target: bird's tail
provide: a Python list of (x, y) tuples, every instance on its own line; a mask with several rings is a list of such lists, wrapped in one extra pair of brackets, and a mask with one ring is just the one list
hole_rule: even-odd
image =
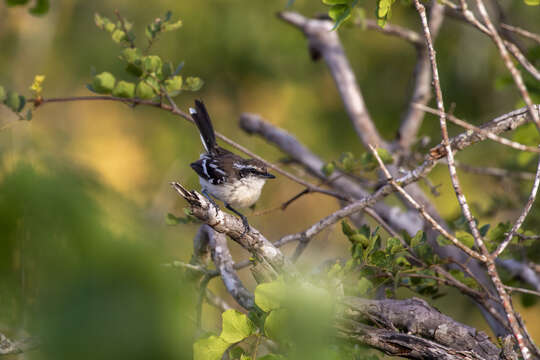
[(199, 100), (195, 100), (195, 108), (190, 108), (190, 113), (197, 126), (199, 130), (202, 142), (207, 152), (211, 153), (215, 150), (217, 146), (216, 141), (214, 130), (209, 115), (203, 102)]

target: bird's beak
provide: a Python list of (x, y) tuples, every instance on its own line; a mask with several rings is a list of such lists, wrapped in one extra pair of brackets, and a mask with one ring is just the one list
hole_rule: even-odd
[(274, 175), (269, 173), (264, 173), (266, 174), (262, 174), (260, 175), (264, 178), (270, 179), (274, 179), (275, 177)]

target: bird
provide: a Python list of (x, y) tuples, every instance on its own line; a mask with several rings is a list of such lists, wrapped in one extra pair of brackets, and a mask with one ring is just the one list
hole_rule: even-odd
[(205, 150), (197, 161), (190, 164), (191, 168), (197, 173), (203, 194), (213, 205), (218, 210), (219, 208), (213, 197), (223, 202), (226, 208), (241, 217), (244, 228), (243, 236), (249, 229), (248, 219), (236, 209), (251, 207), (259, 198), (266, 180), (276, 178), (268, 172), (266, 164), (258, 159), (244, 158), (221, 147), (217, 143), (211, 120), (205, 105), (201, 100), (195, 100), (195, 107), (188, 109), (199, 131), (201, 140)]

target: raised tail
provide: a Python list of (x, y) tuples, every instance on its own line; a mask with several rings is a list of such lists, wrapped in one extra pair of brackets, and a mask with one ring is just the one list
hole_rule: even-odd
[(195, 108), (189, 108), (190, 113), (196, 124), (199, 130), (202, 142), (207, 152), (211, 153), (215, 150), (217, 146), (216, 141), (214, 130), (209, 115), (203, 102), (199, 100), (195, 100)]

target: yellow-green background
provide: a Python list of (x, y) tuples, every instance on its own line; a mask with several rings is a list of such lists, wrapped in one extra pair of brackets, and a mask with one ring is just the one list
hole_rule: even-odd
[[(166, 226), (164, 219), (168, 211), (182, 216), (184, 204), (167, 185), (172, 179), (198, 189), (197, 177), (188, 164), (197, 158), (202, 149), (196, 129), (186, 121), (160, 110), (108, 102), (77, 102), (46, 105), (39, 109), (31, 122), (20, 122), (3, 106), (0, 112), (0, 150), (0, 331), (16, 338), (44, 332), (50, 345), (29, 354), (29, 358), (188, 358), (194, 334), (194, 293), (175, 272), (160, 265), (173, 260), (189, 261), (196, 225)], [(180, 30), (163, 35), (155, 49), (166, 61), (186, 62), (181, 74), (201, 76), (206, 84), (199, 93), (181, 93), (176, 100), (184, 111), (198, 97), (206, 102), (217, 130), (275, 163), (285, 156), (260, 139), (245, 135), (238, 127), (238, 115), (245, 111), (259, 114), (272, 123), (287, 130), (327, 161), (348, 150), (359, 156), (362, 150), (324, 62), (311, 62), (303, 34), (277, 19), (275, 13), (285, 8), (285, 1), (65, 1), (52, 1), (50, 13), (40, 18), (30, 16), (25, 8), (8, 8), (0, 2), (0, 85), (26, 94), (35, 74), (45, 74), (44, 97), (90, 95), (84, 84), (91, 82), (91, 67), (129, 79), (118, 56), (120, 47), (93, 24), (94, 12), (113, 18), (115, 9), (134, 22), (139, 41), (144, 41), (143, 26), (170, 10), (185, 23)], [(477, 124), (514, 109), (519, 97), (514, 89), (495, 91), (494, 82), (505, 70), (493, 44), (476, 30), (452, 19), (446, 20), (436, 45), (446, 103), (455, 104), (454, 113)], [(344, 25), (339, 32), (374, 121), (385, 139), (394, 139), (410, 90), (410, 81), (416, 51), (403, 41)], [(336, 201), (320, 195), (307, 195), (286, 209), (261, 216), (248, 215), (250, 222), (270, 239), (301, 230), (337, 208)], [(328, 258), (347, 255), (348, 243), (336, 227), (316, 237), (299, 263), (305, 269)], [(491, 195), (509, 191), (497, 180), (465, 174), (461, 176), (469, 200), (486, 208)], [(460, 154), (458, 160), (479, 165), (504, 166), (513, 153), (494, 144), (482, 144)], [(436, 303), (441, 310), (466, 323), (487, 329), (476, 308), (454, 292)], [(256, 210), (274, 208), (303, 188), (282, 177), (268, 183)], [(441, 197), (434, 198), (442, 215), (452, 220), (459, 212), (444, 166), (433, 171), (432, 181), (440, 186)], [(538, 32), (539, 7), (527, 7), (520, 1), (503, 1), (509, 22)], [(394, 6), (392, 21), (418, 29), (418, 17), (411, 7), (400, 3)], [(308, 16), (327, 10), (318, 0), (297, 0), (292, 8)], [(428, 116), (422, 129), (434, 145), (440, 139), (437, 119)], [(219, 318), (217, 311), (205, 306), (204, 328), (216, 331)], [(516, 218), (517, 213), (510, 209), (484, 222)], [(539, 314), (538, 305), (522, 312), (526, 321)], [(218, 279), (210, 287), (230, 300)], [(374, 1), (364, 1), (367, 16), (373, 18)], [(249, 255), (231, 244), (236, 261)], [(529, 321), (530, 330), (538, 338), (540, 331), (538, 323)], [(302, 169), (292, 166), (288, 170), (304, 176)], [(242, 278), (253, 287), (249, 272)], [(525, 193), (531, 184), (521, 184)], [(461, 130), (451, 127), (453, 135)], [(536, 221), (527, 226), (534, 230)]]

